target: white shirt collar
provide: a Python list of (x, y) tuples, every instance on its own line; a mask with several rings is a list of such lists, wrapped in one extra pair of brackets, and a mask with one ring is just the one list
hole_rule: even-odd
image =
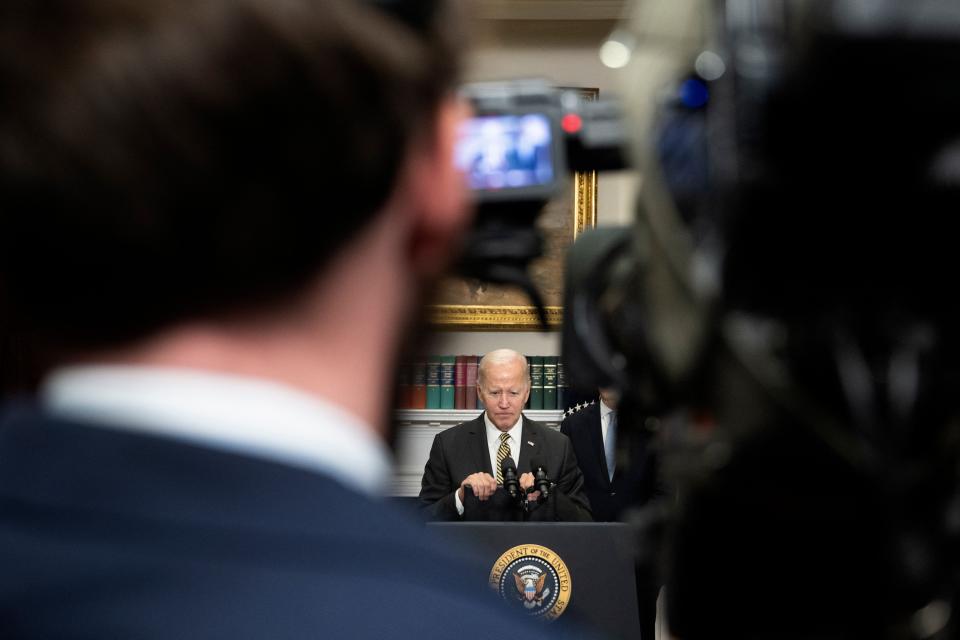
[(388, 447), (359, 418), (327, 400), (268, 380), (187, 369), (137, 366), (93, 365), (57, 369), (44, 383), (40, 395), (45, 408), (55, 415), (118, 429), (168, 437), (239, 454), (263, 458), (322, 473), (366, 494), (382, 495), (392, 470)]
[[(493, 424), (485, 410), (483, 415), (486, 431), (488, 446), (495, 442), (499, 445), (499, 439), (502, 432)], [(521, 437), (523, 417), (522, 413), (515, 424), (507, 432), (510, 436), (509, 440), (512, 448), (513, 443), (519, 443)]]
[[(492, 422), (484, 410), (483, 416), (485, 425), (488, 451), (494, 476), (496, 476), (497, 470), (496, 460), (500, 442), (499, 438), (502, 433)], [(507, 432), (509, 435), (507, 442), (510, 449), (510, 456), (513, 460), (515, 464), (519, 464), (520, 444), (520, 439), (522, 435), (522, 428), (523, 416), (521, 414), (516, 423)]]
[(599, 401), (600, 407), (600, 411), (601, 419), (605, 419), (609, 413), (613, 412), (614, 410), (604, 403), (602, 399)]
[(598, 400), (600, 406), (601, 430), (601, 435), (604, 442), (607, 443), (607, 435), (609, 423), (609, 415), (615, 411), (607, 405), (602, 400)]

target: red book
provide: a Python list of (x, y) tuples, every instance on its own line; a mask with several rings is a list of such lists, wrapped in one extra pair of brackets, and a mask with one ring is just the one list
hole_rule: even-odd
[(411, 375), (411, 366), (408, 362), (403, 362), (399, 365), (398, 374), (397, 405), (399, 409), (406, 409), (411, 408), (412, 398)]
[(427, 364), (425, 358), (419, 357), (412, 363), (411, 383), (410, 408), (417, 409), (425, 409), (427, 404), (426, 399), (426, 372)]
[(455, 400), (454, 409), (465, 409), (466, 395), (466, 360), (467, 356), (463, 355), (457, 355), (455, 359)]
[(475, 355), (467, 356), (466, 367), (466, 372), (465, 409), (477, 409), (477, 380), (479, 356)]

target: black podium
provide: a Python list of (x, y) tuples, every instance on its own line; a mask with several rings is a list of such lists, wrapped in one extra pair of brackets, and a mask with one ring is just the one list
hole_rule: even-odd
[(546, 625), (553, 618), (596, 629), (609, 637), (639, 639), (639, 626), (634, 565), (635, 539), (627, 525), (615, 523), (526, 523), (462, 522), (427, 524), (433, 531), (457, 545), (471, 547), (477, 551), (486, 573), (476, 575), (477, 582), (490, 584), (505, 599), (505, 604), (542, 619)]

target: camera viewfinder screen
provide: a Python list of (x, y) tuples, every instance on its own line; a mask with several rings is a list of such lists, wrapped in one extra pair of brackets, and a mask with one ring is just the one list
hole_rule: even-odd
[(550, 121), (545, 114), (536, 114), (485, 116), (472, 118), (464, 125), (461, 138), (456, 149), (456, 164), (466, 174), (471, 190), (495, 190), (542, 186), (551, 183), (554, 178)]

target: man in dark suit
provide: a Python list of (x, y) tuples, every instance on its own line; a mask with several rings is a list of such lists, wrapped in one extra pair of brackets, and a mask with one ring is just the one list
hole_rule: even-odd
[(379, 499), (389, 479), (389, 395), (397, 353), (423, 294), (441, 273), (470, 218), (461, 177), (449, 162), (464, 109), (454, 96), (460, 55), (448, 2), (332, 0), (233, 0), (225, 1), (57, 0), (9, 2), (0, 7), (0, 95), (0, 305), (6, 325), (36, 341), (29, 349), (46, 363), (41, 392), (6, 410), (0, 420), (0, 632), (2, 638), (357, 638), (538, 635), (502, 610), (485, 588), (465, 585), (472, 567)]
[(641, 434), (634, 436), (624, 449), (621, 464), (616, 459), (615, 451), (618, 432), (616, 420), (617, 396), (613, 390), (601, 390), (599, 400), (566, 416), (561, 424), (561, 432), (570, 438), (579, 465), (584, 475), (584, 489), (590, 502), (595, 521), (617, 521), (625, 509), (644, 505), (657, 496), (659, 491), (657, 459), (648, 439)]
[[(428, 517), (435, 520), (513, 520), (517, 519), (591, 521), (589, 503), (583, 492), (583, 478), (568, 437), (521, 415), (530, 391), (528, 365), (524, 356), (508, 348), (489, 352), (481, 359), (478, 370), (477, 393), (485, 408), (485, 412), (475, 419), (442, 432), (436, 436), (424, 472), (420, 500)], [(529, 512), (519, 509), (509, 498), (503, 487), (501, 463), (506, 456), (515, 461), (519, 477), (519, 484), (532, 508)], [(554, 483), (549, 495), (541, 504), (539, 491), (533, 490), (535, 481), (531, 462), (542, 466)]]
[[(619, 520), (626, 510), (647, 505), (662, 492), (658, 477), (657, 458), (646, 434), (638, 431), (627, 434), (632, 440), (620, 442), (621, 454), (617, 454), (617, 440), (626, 436), (618, 433), (617, 424), (618, 395), (615, 390), (601, 389), (598, 400), (566, 416), (561, 425), (561, 432), (570, 438), (584, 477), (584, 487), (591, 504), (595, 520), (608, 522)], [(659, 586), (638, 573), (637, 583), (641, 638), (653, 638), (655, 632), (656, 608)]]

